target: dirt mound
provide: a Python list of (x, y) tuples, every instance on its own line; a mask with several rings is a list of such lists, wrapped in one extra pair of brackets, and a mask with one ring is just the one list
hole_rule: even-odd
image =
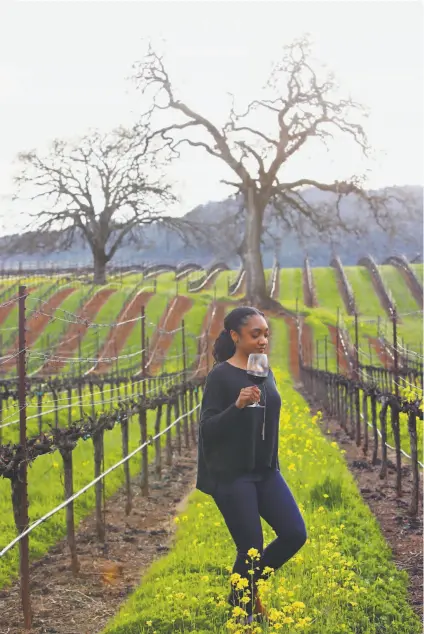
[[(56, 310), (63, 302), (75, 289), (71, 287), (67, 287), (59, 290), (50, 297), (47, 301), (43, 303), (40, 309), (35, 309), (27, 321), (25, 338), (27, 348), (31, 347), (45, 329), (49, 323)], [(19, 349), (19, 340), (17, 336), (13, 346), (7, 353), (15, 356), (1, 365), (1, 369), (2, 373), (8, 371), (16, 365), (16, 354)]]
[(338, 357), (339, 367), (341, 373), (349, 375), (351, 373), (351, 369), (350, 365), (346, 356), (346, 352), (342, 343), (340, 341), (338, 346), (337, 343), (337, 328), (331, 325), (327, 325), (330, 336), (331, 341), (334, 346), (336, 350), (336, 354)]
[[(54, 374), (60, 370), (67, 363), (66, 359), (72, 356), (75, 351), (78, 350), (79, 340), (83, 338), (88, 328), (88, 323), (71, 323), (63, 338), (59, 343), (54, 352), (56, 356), (61, 358), (61, 360), (48, 360), (39, 371), (40, 375), (46, 376)], [(110, 288), (106, 288), (97, 292), (94, 296), (89, 299), (78, 314), (78, 318), (85, 319), (90, 323), (95, 317), (100, 309), (115, 290)]]
[(372, 337), (368, 337), (371, 345), (377, 353), (378, 357), (384, 368), (393, 368), (393, 357), (389, 353), (386, 347), (381, 342), (378, 338)]
[(213, 345), (216, 339), (223, 328), (224, 319), (228, 306), (228, 302), (213, 301), (210, 305), (202, 327), (202, 338), (199, 345), (198, 362), (193, 376), (202, 376), (206, 375), (213, 365), (214, 361), (212, 353), (213, 351)]
[(193, 305), (193, 301), (187, 297), (178, 295), (171, 300), (168, 305), (162, 316), (157, 329), (154, 334), (150, 343), (149, 358), (147, 364), (147, 372), (151, 375), (156, 374), (161, 368), (164, 362), (165, 355), (171, 344), (176, 333), (174, 331), (179, 327), (184, 316)]
[[(99, 374), (109, 372), (112, 366), (112, 361), (102, 359), (109, 359), (118, 355), (123, 348), (127, 339), (136, 325), (140, 329), (140, 321), (131, 321), (140, 317), (142, 307), (147, 305), (152, 295), (152, 292), (145, 292), (141, 291), (126, 305), (120, 313), (117, 320), (119, 322), (129, 322), (121, 326), (111, 328), (106, 341), (100, 353), (100, 361), (88, 372)], [(139, 362), (141, 367), (141, 353), (139, 357), (134, 357), (134, 364)], [(140, 353), (141, 351), (141, 333), (140, 335)]]

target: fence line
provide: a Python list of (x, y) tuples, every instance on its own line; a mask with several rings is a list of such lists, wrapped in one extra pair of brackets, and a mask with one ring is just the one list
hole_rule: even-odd
[(47, 513), (43, 517), (38, 519), (0, 551), (0, 557), (2, 557), (22, 539), (31, 533), (35, 528), (61, 510), (67, 506), (114, 470), (121, 466), (139, 452), (145, 447), (150, 444), (168, 431), (184, 418), (190, 415), (200, 408), (200, 403), (191, 410), (181, 415), (163, 430), (135, 449), (129, 454), (113, 465), (74, 494), (69, 498)]

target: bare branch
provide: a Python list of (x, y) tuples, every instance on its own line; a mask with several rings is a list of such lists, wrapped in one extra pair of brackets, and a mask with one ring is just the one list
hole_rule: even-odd
[[(103, 262), (110, 260), (136, 226), (153, 223), (164, 211), (159, 208), (172, 202), (174, 197), (168, 184), (163, 183), (161, 172), (168, 159), (163, 149), (157, 146), (149, 128), (140, 124), (133, 130), (119, 129), (103, 135), (95, 130), (75, 142), (55, 141), (48, 155), (42, 158), (35, 151), (18, 155), (24, 166), (16, 181), (19, 188), (17, 198), (28, 188), (30, 201), (45, 201), (45, 208), (32, 214), (31, 227), (55, 236), (57, 244), (70, 246), (78, 231), (88, 243), (95, 257)], [(47, 242), (52, 247), (52, 239)]]

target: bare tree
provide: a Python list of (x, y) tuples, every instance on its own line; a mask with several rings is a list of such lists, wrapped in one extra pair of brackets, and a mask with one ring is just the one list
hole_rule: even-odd
[[(137, 133), (121, 128), (105, 134), (95, 131), (84, 136), (76, 143), (57, 140), (53, 142), (49, 154), (43, 158), (35, 151), (20, 154), (18, 158), (24, 166), (16, 181), (19, 187), (16, 197), (20, 198), (25, 188), (29, 188), (29, 199), (34, 200), (40, 199), (44, 202), (41, 211), (33, 213), (28, 229), (37, 230), (39, 235), (44, 236), (39, 243), (47, 250), (71, 248), (79, 235), (88, 244), (93, 256), (95, 284), (104, 284), (106, 280), (106, 266), (123, 244), (124, 240), (142, 241), (141, 227), (165, 219), (164, 206), (174, 199), (169, 186), (162, 182), (162, 156), (146, 125), (139, 124)], [(23, 235), (21, 244), (28, 246)]]
[[(370, 195), (362, 188), (360, 178), (352, 178), (343, 182), (324, 183), (309, 176), (288, 182), (284, 181), (281, 175), (288, 162), (305, 149), (312, 139), (326, 144), (334, 133), (344, 135), (366, 155), (369, 150), (366, 134), (360, 122), (364, 109), (350, 98), (342, 99), (335, 94), (337, 85), (331, 73), (320, 79), (310, 60), (310, 46), (307, 38), (303, 38), (286, 47), (281, 61), (275, 65), (264, 88), (267, 95), (272, 97), (252, 101), (242, 113), (237, 113), (234, 104), (229, 108), (228, 121), (222, 126), (216, 124), (178, 98), (162, 59), (151, 47), (144, 60), (135, 64), (134, 78), (143, 94), (154, 100), (150, 113), (160, 111), (162, 118), (166, 112), (175, 114), (169, 125), (157, 127), (156, 132), (173, 152), (178, 153), (182, 143), (202, 150), (224, 162), (235, 178), (224, 181), (242, 195), (245, 210), (244, 235), (241, 245), (241, 254), (247, 273), (247, 299), (251, 302), (266, 307), (272, 303), (267, 294), (260, 248), (266, 210), (271, 208), (288, 226), (300, 227), (302, 218), (306, 218), (322, 231), (333, 223), (349, 230), (342, 216), (340, 202), (342, 198), (351, 194), (358, 196), (380, 222), (384, 220), (387, 197), (383, 195)], [(335, 194), (331, 216), (326, 205), (312, 206), (304, 194), (310, 187)]]

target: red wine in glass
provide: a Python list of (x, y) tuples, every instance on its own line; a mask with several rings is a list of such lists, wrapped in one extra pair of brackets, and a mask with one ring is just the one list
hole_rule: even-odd
[[(250, 380), (254, 383), (259, 386), (264, 383), (269, 373), (269, 367), (268, 358), (266, 354), (250, 354), (249, 357), (247, 367), (247, 373)], [(249, 406), (247, 407), (263, 407), (257, 403)]]
[(259, 385), (263, 384), (267, 377), (267, 375), (262, 375), (254, 374), (253, 372), (247, 371), (247, 375), (248, 374), (251, 381), (253, 382), (257, 385)]

